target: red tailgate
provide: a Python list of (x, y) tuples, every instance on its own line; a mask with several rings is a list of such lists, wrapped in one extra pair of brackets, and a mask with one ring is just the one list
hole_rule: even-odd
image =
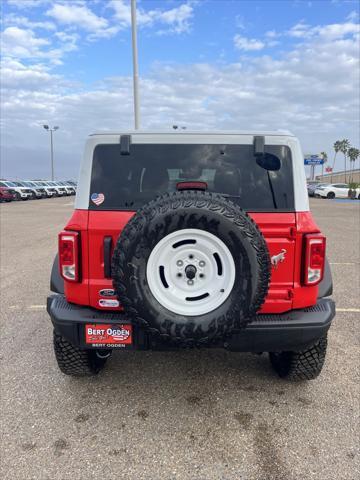
[(273, 260), (277, 264), (272, 266), (272, 270), (271, 281), (268, 295), (260, 313), (279, 313), (292, 309), (292, 304), (294, 281), (295, 248), (296, 244), (296, 218), (295, 213), (250, 213), (251, 218), (255, 221), (265, 237), (271, 257), (280, 256)]
[[(109, 278), (105, 278), (104, 271), (104, 239), (110, 237), (112, 240), (111, 254), (115, 246), (119, 235), (126, 224), (134, 214), (134, 212), (120, 211), (89, 211), (89, 221), (88, 226), (89, 236), (88, 240), (89, 250), (89, 291), (90, 305), (96, 308), (106, 309), (110, 310), (119, 309), (111, 305), (111, 300), (116, 300), (115, 296), (108, 295), (104, 296), (100, 294), (101, 290), (112, 289), (112, 280)], [(108, 303), (109, 307), (104, 306)]]

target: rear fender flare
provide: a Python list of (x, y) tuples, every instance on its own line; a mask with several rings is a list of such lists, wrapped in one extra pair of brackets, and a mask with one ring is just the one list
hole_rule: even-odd
[(61, 277), (59, 269), (59, 265), (58, 254), (56, 254), (53, 264), (51, 273), (50, 286), (50, 290), (55, 293), (64, 294), (64, 279)]
[(318, 297), (319, 299), (322, 298), (332, 295), (333, 291), (333, 284), (331, 271), (329, 262), (327, 258), (325, 260), (325, 264), (324, 275), (322, 280), (319, 284)]

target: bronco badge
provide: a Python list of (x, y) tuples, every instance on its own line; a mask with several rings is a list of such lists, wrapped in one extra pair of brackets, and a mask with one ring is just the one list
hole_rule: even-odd
[(279, 263), (283, 263), (285, 260), (285, 254), (287, 253), (286, 249), (282, 249), (280, 253), (271, 257), (271, 262), (272, 266), (276, 269)]

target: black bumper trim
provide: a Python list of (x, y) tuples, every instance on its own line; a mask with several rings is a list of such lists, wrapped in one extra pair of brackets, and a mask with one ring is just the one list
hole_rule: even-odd
[[(315, 306), (304, 309), (291, 311), (283, 314), (259, 315), (240, 332), (234, 332), (229, 338), (214, 346), (226, 348), (235, 351), (251, 352), (272, 351), (300, 350), (314, 343), (327, 332), (335, 315), (335, 302), (328, 298), (320, 299)], [(55, 329), (72, 343), (79, 346), (84, 346), (83, 339), (83, 330), (82, 326), (86, 323), (132, 323), (131, 319), (126, 314), (119, 312), (107, 312), (68, 303), (63, 295), (57, 294), (47, 297), (47, 309)], [(135, 326), (134, 331), (134, 347), (140, 349), (152, 348), (157, 349), (162, 349), (161, 345), (154, 343), (145, 332)]]

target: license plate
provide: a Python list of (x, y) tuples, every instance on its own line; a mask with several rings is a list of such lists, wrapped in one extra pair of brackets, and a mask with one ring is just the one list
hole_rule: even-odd
[(131, 324), (85, 324), (85, 343), (93, 347), (100, 348), (124, 348), (132, 345), (132, 337), (133, 333)]

